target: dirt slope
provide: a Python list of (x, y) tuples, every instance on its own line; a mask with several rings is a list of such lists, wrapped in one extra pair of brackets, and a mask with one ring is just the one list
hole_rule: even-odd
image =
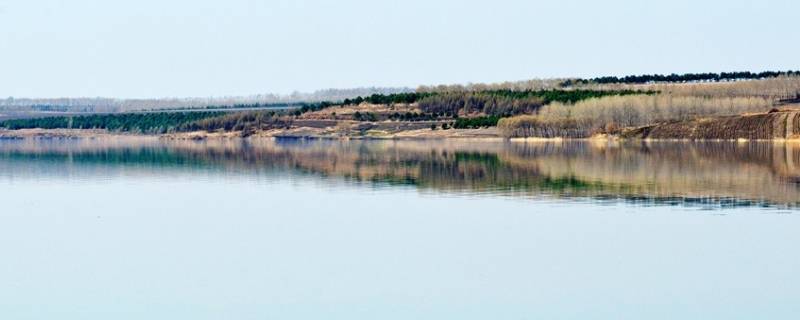
[(725, 117), (661, 124), (633, 129), (621, 135), (625, 138), (660, 139), (743, 139), (758, 140), (781, 139), (795, 139), (800, 138), (800, 111), (782, 111), (760, 114)]

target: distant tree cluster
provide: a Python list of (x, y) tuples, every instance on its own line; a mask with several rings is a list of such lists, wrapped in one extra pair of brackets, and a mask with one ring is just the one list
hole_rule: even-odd
[(638, 89), (658, 91), (663, 94), (670, 94), (688, 96), (717, 97), (762, 97), (772, 99), (789, 99), (798, 97), (800, 94), (800, 76), (793, 76), (791, 77), (784, 77), (770, 78), (759, 80), (706, 83), (694, 82), (696, 83), (655, 83), (642, 85), (638, 84), (631, 85), (623, 84), (597, 85), (608, 87), (635, 87)]
[(400, 113), (397, 112), (390, 114), (388, 118), (395, 121), (429, 121), (436, 120), (442, 118), (449, 118), (453, 116), (452, 114), (438, 113), (426, 113), (412, 112)]
[(39, 104), (41, 105), (34, 105), (30, 106), (31, 111), (40, 112), (68, 112), (69, 108), (65, 106), (55, 105), (43, 104)]
[(497, 116), (509, 116), (535, 112), (543, 106), (552, 102), (559, 102), (570, 103), (599, 97), (619, 95), (650, 94), (655, 93), (630, 90), (611, 90), (607, 91), (591, 90), (545, 90), (529, 91), (497, 90), (496, 91), (436, 93), (419, 101), (419, 106), (423, 111), (431, 113), (460, 114), (466, 115), (473, 114), (483, 114)]
[(425, 86), (419, 86), (416, 90), (418, 93), (453, 92), (478, 92), (504, 90), (519, 91), (557, 90), (562, 89), (561, 84), (567, 79), (530, 79), (532, 80), (514, 81), (509, 81), (497, 83), (480, 83), (458, 84), (445, 85)]
[(313, 103), (325, 101), (339, 101), (358, 96), (369, 96), (375, 94), (387, 95), (406, 92), (413, 92), (412, 88), (388, 88), (371, 87), (367, 88), (341, 89), (328, 89), (305, 93), (296, 92), (288, 95), (268, 94), (260, 94), (248, 96), (208, 98), (179, 98), (157, 99), (127, 99), (105, 98), (66, 98), (34, 99), (9, 97), (5, 99), (0, 99), (0, 110), (9, 111), (33, 111), (32, 106), (49, 106), (46, 108), (56, 108), (60, 111), (79, 112), (127, 112), (151, 110), (165, 110), (223, 108), (235, 108), (252, 106), (291, 105), (296, 105), (304, 103)]
[(544, 100), (538, 97), (511, 97), (486, 93), (479, 93), (464, 92), (460, 93), (447, 93), (439, 94), (424, 99), (419, 102), (419, 108), (423, 111), (429, 113), (459, 114), (463, 115), (478, 114), (501, 115), (510, 115), (533, 112), (543, 106)]
[(357, 121), (373, 121), (373, 122), (378, 120), (376, 114), (371, 112), (367, 112), (363, 113), (356, 111), (353, 115), (353, 119)]
[(755, 73), (747, 71), (743, 72), (702, 73), (673, 74), (665, 75), (654, 74), (650, 75), (631, 75), (622, 77), (610, 76), (601, 77), (590, 79), (571, 79), (563, 82), (562, 86), (567, 87), (579, 84), (587, 84), (591, 83), (602, 84), (641, 84), (655, 82), (691, 82), (710, 81), (715, 82), (724, 81), (761, 79), (774, 78), (782, 76), (800, 76), (800, 71), (793, 71), (767, 71)]
[(228, 113), (187, 123), (178, 127), (175, 131), (206, 131), (210, 132), (219, 131), (235, 131), (252, 132), (256, 130), (273, 128), (278, 127), (285, 127), (290, 124), (280, 116), (281, 114), (274, 111), (269, 111), (259, 110), (257, 111), (252, 111)]
[(481, 116), (483, 117), (463, 118), (457, 118), (453, 126), (453, 127), (457, 129), (474, 129), (486, 127), (491, 127), (496, 126), (501, 117), (497, 116)]
[(426, 97), (433, 95), (432, 93), (423, 93), (409, 92), (407, 93), (381, 94), (375, 94), (365, 97), (360, 96), (352, 99), (347, 99), (343, 100), (343, 105), (358, 105), (362, 103), (379, 104), (387, 105), (399, 103), (404, 103), (409, 104), (414, 103)]
[[(28, 129), (32, 128), (51, 129), (103, 129), (111, 131), (132, 132), (155, 134), (178, 131), (195, 131), (199, 130), (214, 131), (220, 130), (231, 131), (238, 131), (256, 129), (273, 126), (283, 126), (286, 122), (286, 115), (300, 115), (307, 112), (319, 111), (335, 104), (331, 102), (317, 102), (315, 103), (302, 103), (300, 107), (293, 110), (260, 110), (233, 112), (223, 111), (174, 111), (100, 114), (81, 116), (65, 116), (8, 120), (0, 122), (0, 127), (8, 129)], [(233, 105), (234, 109), (257, 107), (263, 104)]]
[[(326, 101), (312, 103), (302, 103), (299, 107), (292, 110), (257, 110), (234, 112), (222, 113), (216, 116), (202, 119), (183, 124), (176, 129), (178, 131), (197, 131), (201, 130), (206, 131), (244, 131), (246, 134), (255, 130), (291, 126), (291, 116), (299, 116), (305, 113), (318, 111), (336, 105), (332, 102)], [(371, 114), (373, 118), (375, 114)]]
[(227, 105), (213, 105), (193, 107), (182, 107), (166, 109), (152, 109), (146, 111), (170, 111), (193, 110), (211, 110), (218, 109), (223, 110), (246, 109), (263, 109), (270, 108), (281, 109), (297, 107), (304, 105), (301, 103), (237, 103), (239, 104)]
[(293, 115), (298, 116), (304, 113), (318, 111), (333, 106), (334, 102), (324, 101), (323, 102), (313, 103), (304, 103), (298, 108), (294, 110)]
[(105, 114), (81, 116), (66, 116), (8, 120), (0, 122), (0, 127), (11, 129), (28, 129), (32, 128), (53, 129), (103, 129), (114, 131), (149, 133), (153, 134), (173, 131), (179, 126), (200, 120), (219, 116), (225, 114), (222, 112), (166, 112), (144, 113)]

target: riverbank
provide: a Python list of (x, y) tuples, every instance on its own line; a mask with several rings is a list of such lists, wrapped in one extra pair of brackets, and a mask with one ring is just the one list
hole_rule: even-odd
[(234, 131), (214, 132), (200, 131), (160, 134), (143, 134), (123, 132), (115, 132), (98, 129), (34, 129), (0, 130), (0, 139), (96, 139), (119, 138), (145, 138), (187, 140), (210, 140), (250, 138), (254, 139), (265, 138), (297, 138), (320, 139), (432, 139), (465, 138), (502, 139), (497, 128), (465, 129), (434, 130), (426, 129), (420, 129), (391, 132), (376, 130), (372, 130), (364, 132), (351, 132), (345, 134), (332, 130), (304, 127), (285, 129), (275, 129), (252, 132)]

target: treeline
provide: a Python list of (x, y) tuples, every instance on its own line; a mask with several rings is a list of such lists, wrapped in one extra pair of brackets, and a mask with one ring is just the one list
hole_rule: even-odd
[(356, 121), (378, 121), (376, 114), (371, 112), (362, 113), (358, 111), (356, 111), (353, 115), (353, 119)]
[(518, 116), (500, 119), (497, 126), (503, 136), (510, 138), (519, 137), (529, 137), (552, 138), (556, 137), (565, 138), (583, 138), (587, 137), (592, 133), (582, 128), (580, 128), (576, 121), (571, 119), (564, 119), (556, 121), (547, 121), (535, 115), (521, 115)]
[(280, 109), (299, 108), (310, 103), (238, 103), (240, 104), (226, 105), (212, 105), (196, 107), (188, 107), (165, 109), (156, 109), (144, 110), (147, 111), (174, 111), (207, 110), (225, 110), (248, 109), (266, 109), (270, 108), (275, 109)]
[(304, 113), (318, 111), (335, 105), (335, 103), (327, 101), (315, 103), (304, 103), (298, 108), (293, 111), (294, 116), (298, 116)]
[(709, 83), (658, 83), (642, 85), (600, 85), (607, 87), (633, 87), (640, 88), (644, 90), (654, 90), (663, 93), (668, 94), (690, 96), (713, 97), (761, 97), (773, 99), (779, 99), (796, 98), (800, 93), (800, 76), (795, 77), (783, 77), (771, 78), (760, 80), (744, 81)]
[[(335, 105), (330, 102), (318, 102), (316, 103), (302, 103), (300, 107), (293, 110), (259, 110), (232, 112), (224, 111), (197, 111), (99, 114), (80, 116), (64, 116), (8, 120), (0, 122), (0, 127), (13, 130), (38, 128), (45, 129), (102, 129), (112, 131), (157, 134), (180, 131), (195, 131), (199, 130), (214, 131), (242, 131), (268, 128), (285, 125), (290, 122), (289, 115), (299, 116), (303, 113), (317, 111)], [(238, 106), (240, 108), (264, 106), (260, 104)]]
[(575, 90), (527, 90), (498, 89), (494, 90), (471, 91), (466, 90), (419, 92), (390, 94), (386, 95), (382, 94), (376, 94), (366, 97), (357, 97), (353, 99), (346, 99), (341, 103), (344, 105), (357, 105), (362, 103), (379, 104), (387, 105), (401, 103), (409, 104), (424, 101), (429, 103), (438, 99), (444, 100), (450, 100), (454, 97), (461, 96), (465, 98), (474, 97), (477, 99), (487, 100), (491, 98), (513, 100), (522, 100), (532, 98), (540, 98), (542, 103), (546, 104), (554, 101), (561, 102), (575, 102), (587, 99), (613, 95), (648, 94), (656, 93), (650, 91), (644, 92), (637, 90), (585, 90), (581, 89)]
[(163, 133), (174, 131), (181, 126), (199, 120), (221, 116), (225, 112), (210, 112), (199, 111), (195, 112), (167, 112), (145, 113), (104, 114), (80, 116), (65, 116), (38, 118), (8, 120), (0, 122), (0, 127), (13, 130), (38, 128), (45, 129), (103, 129), (111, 131), (136, 132), (154, 134)]
[[(175, 131), (207, 131), (211, 132), (216, 131), (242, 131), (244, 135), (248, 135), (256, 130), (261, 130), (277, 128), (283, 128), (291, 126), (292, 121), (291, 115), (296, 117), (305, 113), (319, 111), (334, 106), (336, 103), (326, 101), (311, 103), (303, 103), (297, 108), (293, 110), (256, 110), (224, 113), (211, 117), (201, 119), (183, 124), (177, 127)], [(371, 117), (364, 115), (363, 121), (374, 121), (374, 114), (370, 113)], [(357, 111), (357, 118), (363, 117)]]
[(426, 97), (433, 95), (433, 93), (415, 92), (410, 92), (406, 93), (382, 94), (374, 94), (370, 96), (364, 97), (359, 96), (355, 98), (343, 100), (343, 105), (358, 105), (365, 102), (372, 104), (382, 104), (386, 105), (390, 104), (403, 103), (409, 104), (414, 103)]
[(573, 79), (564, 81), (562, 86), (567, 87), (579, 84), (587, 84), (591, 83), (602, 84), (641, 84), (653, 82), (691, 82), (710, 81), (715, 82), (737, 80), (745, 80), (775, 78), (782, 76), (800, 76), (800, 71), (790, 71), (767, 71), (755, 73), (747, 71), (743, 72), (702, 73), (671, 74), (667, 75), (654, 74), (650, 75), (631, 75), (622, 77), (610, 76), (600, 77), (589, 79)]
[(247, 134), (257, 130), (291, 126), (290, 120), (280, 116), (282, 115), (274, 111), (268, 111), (260, 110), (258, 111), (252, 111), (229, 113), (198, 120), (183, 124), (177, 127), (176, 131), (184, 132), (193, 131), (206, 131), (210, 132), (219, 131), (241, 131)]
[(496, 91), (474, 92), (455, 92), (434, 94), (419, 101), (419, 107), (422, 111), (431, 113), (458, 114), (468, 115), (475, 114), (483, 114), (493, 116), (509, 116), (535, 112), (543, 106), (553, 102), (572, 103), (588, 99), (610, 96), (639, 95), (643, 94), (647, 95), (655, 93), (651, 91), (646, 92), (631, 90), (611, 90), (607, 91), (593, 90), (545, 90), (529, 91), (497, 90)]
[(303, 103), (297, 108), (293, 110), (256, 110), (224, 113), (211, 117), (201, 119), (183, 124), (177, 127), (175, 131), (207, 131), (211, 132), (216, 131), (243, 131), (246, 136), (255, 130), (259, 130), (277, 128), (281, 128), (290, 126), (292, 121), (290, 116), (299, 116), (305, 113), (318, 111), (335, 105), (335, 103), (326, 101), (311, 103)]
[(508, 116), (523, 113), (530, 113), (536, 111), (544, 105), (544, 100), (538, 97), (513, 97), (483, 93), (446, 93), (429, 97), (424, 99), (419, 102), (419, 107), (423, 112), (430, 113), (448, 114), (457, 115), (471, 115), (476, 114), (499, 115)]
[(40, 104), (42, 105), (34, 105), (30, 106), (31, 111), (40, 112), (68, 112), (69, 110), (68, 108), (64, 106), (56, 105)]
[(412, 88), (390, 88), (368, 87), (366, 88), (340, 89), (328, 89), (305, 93), (296, 92), (288, 95), (270, 94), (261, 94), (249, 96), (208, 98), (179, 98), (157, 99), (127, 99), (105, 98), (64, 98), (42, 99), (14, 98), (0, 99), (0, 109), (8, 111), (31, 111), (31, 106), (44, 105), (61, 108), (69, 112), (129, 112), (154, 110), (204, 109), (209, 106), (218, 107), (222, 106), (226, 107), (238, 105), (251, 105), (288, 104), (293, 105), (326, 101), (342, 101), (347, 98), (377, 94), (386, 95), (405, 92), (413, 92)]
[(509, 81), (497, 83), (480, 83), (458, 84), (427, 86), (424, 85), (417, 87), (416, 92), (420, 93), (453, 92), (477, 92), (503, 90), (522, 91), (555, 90), (559, 90), (563, 89), (562, 84), (568, 79), (531, 79), (520, 81)]
[(454, 128), (459, 129), (475, 129), (480, 128), (497, 126), (498, 122), (502, 117), (497, 116), (482, 116), (484, 117), (464, 118), (458, 118), (453, 125)]
[(442, 118), (449, 119), (455, 116), (451, 114), (439, 113), (426, 113), (412, 112), (400, 113), (396, 112), (389, 115), (388, 118), (389, 120), (398, 121), (408, 121), (412, 122), (417, 121), (429, 121), (438, 120)]

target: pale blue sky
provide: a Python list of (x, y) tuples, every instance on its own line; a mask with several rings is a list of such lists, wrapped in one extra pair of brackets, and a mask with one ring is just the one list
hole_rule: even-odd
[(366, 86), (413, 86), (425, 84), (506, 81), (546, 77), (616, 75), (654, 73), (781, 69), (800, 69), (797, 18), (800, 2), (794, 0), (754, 1), (727, 0), (701, 1), (678, 0), (662, 1), (617, 0), (604, 1), (444, 0), (376, 1), (354, 0), (271, 1), (149, 0), (125, 1), (77, 0), (0, 0), (0, 96), (31, 97), (82, 96), (128, 97), (219, 96)]

